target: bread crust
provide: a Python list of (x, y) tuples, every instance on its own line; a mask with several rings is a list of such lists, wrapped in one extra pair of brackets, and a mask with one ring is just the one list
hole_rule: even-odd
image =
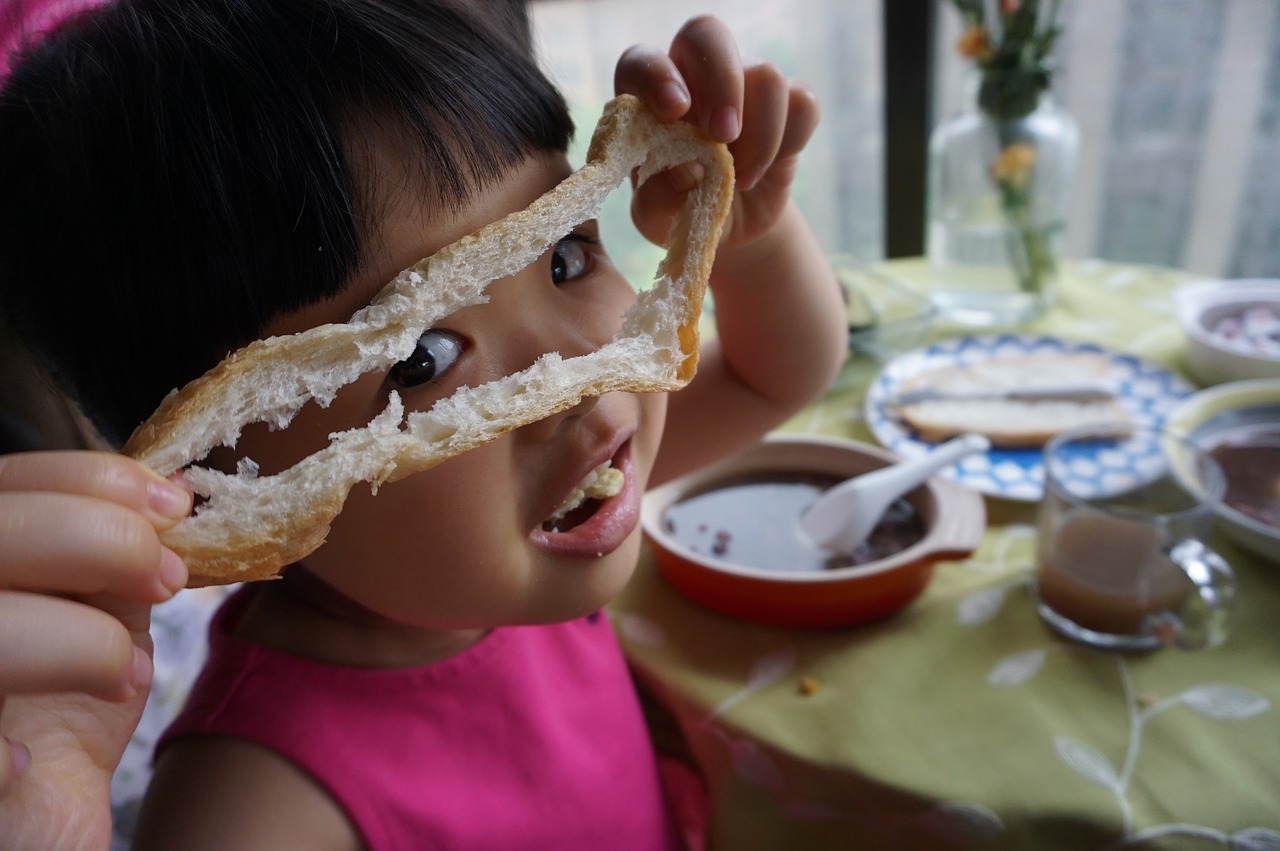
[[(734, 194), (732, 160), (724, 144), (712, 142), (687, 122), (660, 122), (636, 98), (623, 94), (607, 104), (593, 136), (584, 166), (533, 204), (453, 243), (401, 273), (349, 321), (250, 343), (166, 399), (129, 439), (123, 451), (165, 476), (180, 469), (203, 500), (194, 514), (160, 535), (163, 542), (186, 561), (192, 587), (269, 578), (321, 546), (351, 487), (362, 481), (377, 486), (424, 470), (518, 428), (575, 405), (583, 398), (615, 391), (662, 392), (684, 387), (697, 369), (699, 317), (717, 243)], [(249, 463), (233, 475), (193, 465), (218, 445), (234, 446), (243, 426), (259, 421), (282, 429), (309, 400), (327, 407), (340, 388), (373, 369), (384, 369), (410, 355), (421, 333), (460, 308), (486, 301), (486, 285), (526, 267), (578, 224), (596, 216), (606, 196), (636, 169), (640, 179), (693, 159), (703, 163), (705, 175), (677, 215), (654, 286), (640, 294), (614, 339), (598, 351), (566, 360), (551, 352), (523, 371), (475, 388), (463, 388), (427, 410), (406, 414), (397, 393), (368, 425), (333, 436), (328, 446), (281, 473), (260, 477)]]
[[(895, 406), (895, 414), (911, 427), (922, 441), (935, 443), (966, 433), (978, 433), (988, 438), (994, 446), (1005, 448), (1038, 448), (1061, 431), (1084, 424), (1121, 423), (1129, 421), (1127, 409), (1116, 397), (1081, 400), (1057, 399), (939, 399)], [(1023, 390), (1105, 380), (1109, 375), (1110, 365), (1104, 356), (1091, 352), (1009, 355), (965, 366), (949, 366), (923, 372), (902, 383), (899, 393), (930, 389), (971, 392)]]

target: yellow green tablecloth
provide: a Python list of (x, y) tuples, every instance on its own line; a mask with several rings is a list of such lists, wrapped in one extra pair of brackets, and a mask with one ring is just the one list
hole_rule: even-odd
[[(1096, 651), (1061, 639), (1040, 623), (1029, 592), (1035, 506), (988, 498), (989, 531), (970, 560), (940, 564), (926, 593), (902, 613), (877, 624), (823, 632), (772, 628), (725, 618), (685, 600), (657, 577), (647, 557), (611, 613), (638, 675), (673, 713), (709, 783), (712, 849), (925, 849), (1280, 848), (1280, 565), (1264, 563), (1217, 536), (1212, 542), (1236, 567), (1241, 599), (1237, 632), (1223, 648), (1201, 652), (1126, 655)], [(1182, 336), (1172, 316), (1171, 290), (1189, 276), (1163, 269), (1082, 262), (1067, 267), (1056, 309), (1021, 331), (1099, 343), (1182, 371)], [(783, 428), (873, 441), (861, 418), (861, 396), (880, 364), (853, 356), (828, 395)], [(881, 271), (922, 286), (925, 267), (918, 261), (894, 261)], [(955, 332), (938, 326), (932, 336)]]

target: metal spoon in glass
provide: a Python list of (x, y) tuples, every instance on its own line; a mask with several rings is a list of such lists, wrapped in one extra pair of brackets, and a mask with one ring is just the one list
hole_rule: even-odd
[(910, 491), (940, 470), (970, 454), (987, 451), (991, 444), (986, 437), (976, 434), (965, 434), (939, 445), (921, 457), (899, 462), (846, 480), (825, 491), (800, 517), (799, 524), (802, 531), (819, 546), (836, 552), (851, 553), (869, 536), (886, 510), (897, 498)]

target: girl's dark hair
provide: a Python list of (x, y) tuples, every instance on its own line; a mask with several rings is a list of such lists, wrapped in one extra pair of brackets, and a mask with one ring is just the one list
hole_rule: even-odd
[(267, 319), (334, 294), (360, 265), (379, 212), (359, 155), (362, 129), (373, 125), (400, 135), (421, 169), (408, 191), (426, 192), (427, 209), (452, 209), (535, 151), (565, 151), (574, 132), (564, 100), (534, 63), (522, 0), (121, 0), (77, 16), (25, 51), (0, 96), (0, 309), (109, 439), (119, 444), (168, 391), (203, 373), (229, 350), (259, 336)]

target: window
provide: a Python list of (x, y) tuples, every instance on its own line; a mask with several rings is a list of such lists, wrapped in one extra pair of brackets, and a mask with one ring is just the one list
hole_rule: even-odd
[[(1062, 0), (1063, 33), (1054, 96), (1072, 112), (1081, 126), (1081, 149), (1067, 231), (1066, 256), (1168, 265), (1218, 277), (1280, 276), (1280, 1), (1266, 0)], [(826, 249), (873, 261), (884, 256), (884, 146), (883, 3), (905, 0), (707, 0), (694, 6), (683, 0), (539, 0), (530, 3), (539, 55), (554, 80), (565, 88), (585, 137), (612, 90), (613, 64), (624, 49), (637, 41), (664, 45), (693, 10), (715, 14), (730, 23), (746, 55), (766, 58), (813, 86), (823, 102), (823, 121), (803, 161), (794, 193)], [(939, 120), (960, 108), (967, 68), (952, 48), (959, 33), (959, 19), (947, 0), (937, 0), (933, 106)], [(626, 215), (626, 192), (611, 197), (603, 222), (612, 253), (628, 275), (649, 276), (656, 256), (612, 224)]]
[[(793, 192), (825, 249), (875, 260), (882, 255), (884, 206), (880, 3), (869, 0), (712, 0), (694, 6), (685, 0), (539, 0), (530, 4), (538, 56), (550, 76), (567, 94), (580, 130), (574, 163), (579, 163), (602, 104), (613, 95), (613, 69), (619, 55), (634, 43), (649, 43), (665, 48), (682, 23), (695, 11), (714, 14), (730, 24), (746, 57), (765, 58), (816, 89), (823, 103), (823, 120), (803, 159)], [(613, 193), (602, 214), (602, 228), (612, 257), (632, 282), (647, 282), (661, 253), (633, 234), (627, 218), (628, 192)]]

